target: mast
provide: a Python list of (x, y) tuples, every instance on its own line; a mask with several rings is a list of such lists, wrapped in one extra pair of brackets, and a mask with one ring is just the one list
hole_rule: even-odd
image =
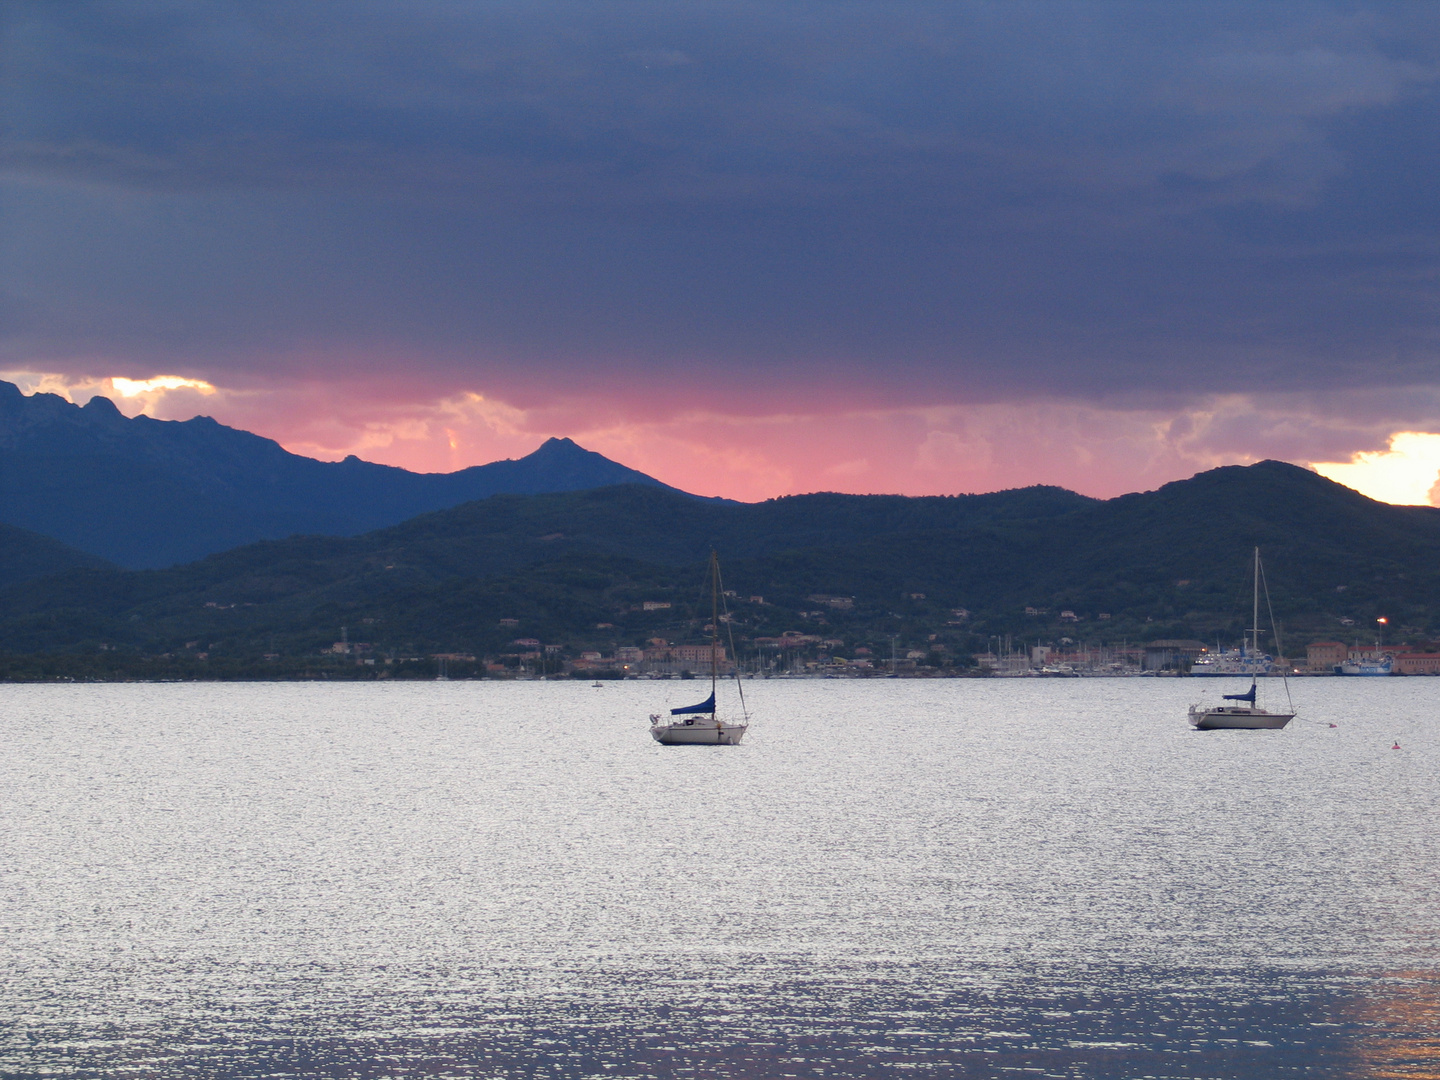
[(1253, 596), (1252, 625), (1252, 652), (1258, 658), (1259, 654), (1258, 643), (1258, 603), (1260, 576), (1260, 558), (1258, 545), (1254, 550), (1254, 573)]
[[(716, 552), (712, 549), (710, 560), (710, 566), (712, 585), (712, 636), (711, 651), (712, 685), (711, 700), (713, 705), (716, 700), (715, 696), (717, 687), (718, 665), (718, 595), (719, 589), (718, 558)], [(712, 720), (718, 710), (718, 705), (712, 709)]]

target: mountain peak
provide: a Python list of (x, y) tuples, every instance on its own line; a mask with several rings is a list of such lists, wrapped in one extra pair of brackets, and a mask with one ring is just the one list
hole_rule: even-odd
[(291, 453), (272, 440), (198, 416), (182, 422), (126, 417), (107, 396), (94, 396), (82, 407), (52, 393), (25, 395), (12, 383), (0, 383), (0, 522), (42, 534), (122, 565), (139, 568), (170, 565), (262, 539), (281, 539), (296, 534), (353, 535), (498, 494), (538, 494), (634, 484), (664, 487), (659, 481), (581, 447), (568, 438), (548, 438), (528, 456), (448, 473), (421, 474), (348, 456), (341, 462), (324, 462)]
[(548, 458), (593, 455), (599, 457), (603, 456), (582, 447), (571, 439), (567, 437), (549, 437), (538, 448), (519, 460), (529, 460), (541, 456)]
[(104, 395), (95, 395), (82, 408), (87, 411), (95, 414), (120, 415), (118, 409), (112, 400)]
[(484, 471), (500, 484), (494, 491), (515, 493), (547, 493), (598, 488), (623, 484), (637, 484), (667, 488), (661, 481), (612, 460), (599, 453), (585, 448), (566, 437), (552, 437), (545, 440), (536, 450), (522, 457), (474, 467), (449, 475), (453, 477), (477, 476)]

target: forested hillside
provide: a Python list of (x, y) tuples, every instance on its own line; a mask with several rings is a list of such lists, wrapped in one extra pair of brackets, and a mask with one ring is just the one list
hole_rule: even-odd
[(644, 641), (698, 639), (708, 606), (701, 594), (704, 556), (712, 547), (721, 553), (737, 633), (742, 642), (791, 630), (827, 636), (847, 648), (944, 647), (956, 655), (982, 648), (990, 637), (1108, 642), (1178, 636), (1234, 639), (1248, 620), (1250, 551), (1263, 550), (1277, 619), (1297, 647), (1310, 638), (1368, 634), (1382, 613), (1396, 634), (1425, 638), (1440, 631), (1440, 510), (1379, 504), (1300, 468), (1267, 461), (1250, 467), (1219, 469), (1151, 492), (1100, 502), (1048, 487), (948, 499), (804, 495), (752, 505), (702, 502), (667, 490), (633, 485), (564, 494), (493, 497), (352, 539), (300, 538), (251, 545), (166, 571), (81, 571), (13, 586), (0, 595), (0, 651), (205, 651), (213, 656), (313, 655), (346, 632), (381, 652), (501, 654), (522, 636), (574, 650)]
[(80, 568), (103, 569), (117, 569), (104, 560), (71, 547), (50, 537), (12, 526), (0, 524), (0, 587)]

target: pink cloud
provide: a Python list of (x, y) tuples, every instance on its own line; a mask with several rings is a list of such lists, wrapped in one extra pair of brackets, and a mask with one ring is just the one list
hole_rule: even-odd
[(1111, 407), (1048, 401), (995, 404), (751, 412), (684, 408), (682, 403), (632, 416), (612, 400), (528, 410), (476, 395), (463, 395), (428, 404), (373, 411), (345, 422), (333, 419), (324, 433), (307, 419), (308, 451), (334, 457), (343, 452), (410, 468), (444, 470), (527, 453), (546, 437), (561, 435), (685, 490), (749, 501), (814, 490), (920, 495), (975, 492), (1047, 482), (1102, 498), (1156, 486), (1209, 468), (1276, 457), (1301, 464), (1386, 443), (1386, 426), (1296, 410), (1294, 402), (1227, 397), (1177, 409)]
[[(750, 501), (815, 490), (918, 495), (977, 492), (1044, 482), (1103, 497), (1156, 486), (1208, 468), (1274, 457), (1303, 464), (1347, 460), (1355, 452), (1383, 449), (1394, 430), (1426, 430), (1414, 417), (1425, 413), (1431, 429), (1440, 427), (1440, 409), (1422, 395), (1409, 395), (1410, 423), (1400, 402), (1349, 396), (1333, 401), (1312, 396), (1214, 396), (1186, 403), (1148, 401), (1083, 403), (1044, 399), (1008, 403), (872, 404), (863, 389), (833, 378), (819, 394), (772, 391), (717, 401), (704, 394), (704, 373), (684, 368), (643, 386), (618, 378), (571, 383), (568, 393), (491, 395), (405, 378), (404, 372), (358, 363), (351, 379), (164, 389), (116, 401), (123, 411), (179, 420), (204, 412), (225, 423), (270, 437), (297, 453), (333, 460), (349, 454), (418, 471), (444, 472), (530, 452), (548, 436), (563, 436), (684, 490)], [(76, 401), (112, 389), (104, 380), (68, 380), (53, 375), (28, 386), (67, 392)]]

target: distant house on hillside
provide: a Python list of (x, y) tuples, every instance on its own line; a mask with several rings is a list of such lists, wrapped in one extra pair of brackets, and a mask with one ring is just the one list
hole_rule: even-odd
[(810, 635), (795, 631), (785, 631), (778, 637), (756, 637), (752, 639), (755, 646), (762, 649), (800, 649), (820, 642), (821, 638), (816, 635)]

